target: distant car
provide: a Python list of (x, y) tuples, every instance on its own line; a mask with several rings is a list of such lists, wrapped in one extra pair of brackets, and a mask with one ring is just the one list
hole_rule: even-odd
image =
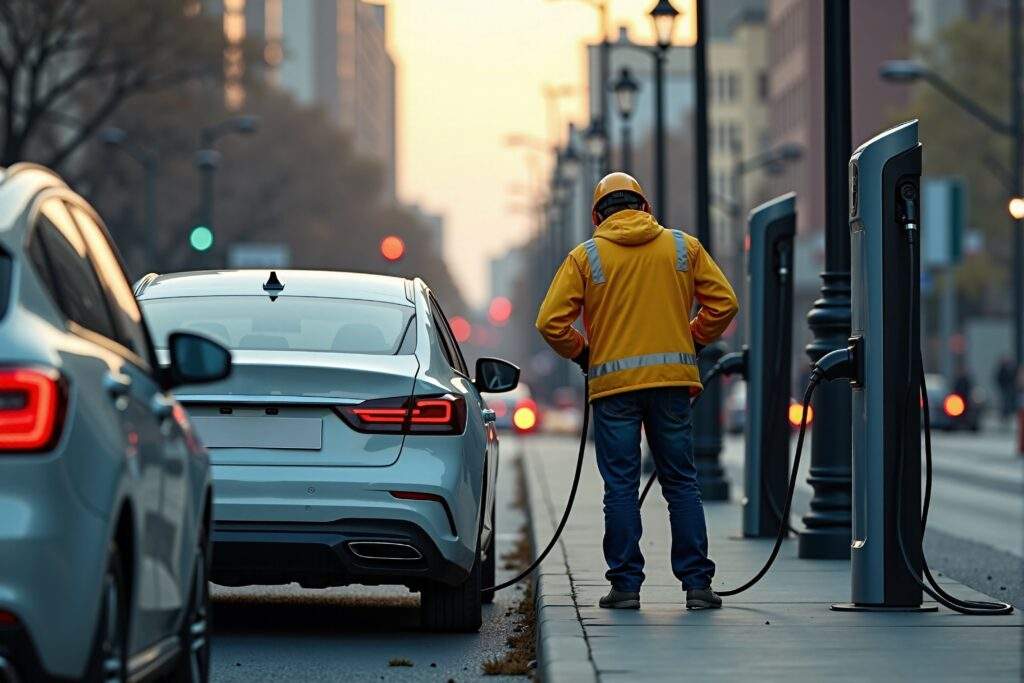
[(194, 334), (170, 334), (168, 367), (161, 369), (121, 262), (96, 212), (52, 173), (38, 166), (19, 164), (0, 171), (0, 681), (83, 680), (137, 680), (167, 673), (183, 681), (207, 681), (210, 657), (207, 577), (212, 486), (207, 454), (196, 439), (184, 410), (167, 392), (178, 385), (221, 379), (230, 372), (230, 355), (223, 347)]
[(180, 327), (211, 336), (232, 349), (236, 371), (229, 380), (180, 394), (213, 458), (214, 495), (212, 580), (225, 586), (296, 583), (315, 588), (353, 584), (399, 584), (420, 592), (423, 625), (432, 630), (475, 631), (481, 626), (481, 588), (495, 585), (495, 488), (500, 453), (494, 414), (480, 395), (514, 390), (518, 382), (519, 368), (498, 359), (478, 359), (473, 379), (437, 300), (422, 280), (338, 272), (241, 270), (150, 275), (135, 285), (158, 347), (166, 346), (167, 331)]
[(943, 376), (935, 374), (925, 375), (929, 405), (929, 418), (933, 429), (944, 431), (966, 430), (975, 432), (980, 430), (983, 403), (979, 396), (966, 396), (953, 392)]

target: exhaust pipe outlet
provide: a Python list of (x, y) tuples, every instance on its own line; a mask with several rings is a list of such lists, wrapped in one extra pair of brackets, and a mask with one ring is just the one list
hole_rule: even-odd
[(417, 548), (405, 543), (370, 541), (356, 541), (347, 543), (349, 550), (357, 557), (370, 560), (403, 561), (416, 561), (422, 559), (423, 555)]

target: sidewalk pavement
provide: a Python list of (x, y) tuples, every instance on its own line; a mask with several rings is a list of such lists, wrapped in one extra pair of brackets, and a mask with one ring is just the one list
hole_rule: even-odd
[[(641, 611), (602, 610), (595, 605), (607, 587), (601, 546), (603, 530), (601, 483), (590, 449), (574, 511), (558, 545), (542, 566), (537, 585), (538, 669), (543, 682), (594, 681), (679, 680), (690, 675), (700, 680), (897, 680), (1020, 681), (1023, 677), (1024, 617), (1019, 612), (1007, 617), (965, 617), (940, 607), (939, 613), (895, 614), (830, 612), (829, 604), (850, 600), (849, 562), (798, 560), (795, 540), (787, 541), (770, 573), (753, 589), (726, 600), (723, 610), (688, 612), (683, 605), (684, 595), (669, 569), (667, 510), (656, 485), (643, 512), (647, 580), (641, 593)], [(536, 437), (526, 443), (526, 470), (534, 549), (546, 545), (564, 508), (577, 451), (572, 439)], [(736, 501), (705, 504), (712, 558), (718, 565), (714, 588), (737, 586), (755, 573), (770, 553), (771, 541), (739, 538), (740, 508)], [(962, 598), (985, 599), (982, 594), (941, 576), (947, 590)]]

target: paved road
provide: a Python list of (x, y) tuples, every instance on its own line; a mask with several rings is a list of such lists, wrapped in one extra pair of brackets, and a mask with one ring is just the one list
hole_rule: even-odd
[[(515, 619), (505, 614), (521, 595), (520, 586), (500, 592), (493, 606), (485, 606), (483, 626), (479, 634), (431, 634), (420, 630), (417, 596), (403, 588), (356, 586), (338, 589), (310, 590), (293, 585), (276, 587), (214, 588), (213, 681), (256, 681), (419, 680), (462, 681), (482, 679), (481, 662), (503, 654)], [(499, 557), (514, 545), (526, 517), (511, 504), (516, 499), (515, 445), (504, 443), (498, 487), (498, 539)], [(389, 660), (402, 657), (414, 663), (413, 667), (390, 667)], [(511, 575), (498, 562), (499, 581)]]

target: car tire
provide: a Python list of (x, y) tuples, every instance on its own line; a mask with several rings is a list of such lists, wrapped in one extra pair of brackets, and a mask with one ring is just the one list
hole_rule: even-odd
[(482, 563), (478, 555), (475, 560), (465, 581), (455, 587), (435, 582), (428, 583), (421, 591), (421, 603), (420, 608), (422, 624), (427, 630), (441, 632), (477, 632), (482, 624)]
[(104, 576), (101, 591), (101, 605), (94, 638), (94, 644), (86, 680), (101, 682), (117, 682), (127, 680), (129, 598), (128, 585), (124, 575), (121, 557), (116, 544), (111, 542), (108, 551), (107, 567)]
[(180, 639), (182, 650), (171, 677), (175, 683), (205, 683), (209, 680), (210, 670), (210, 596), (208, 576), (207, 545), (204, 541), (206, 537), (204, 532), (196, 551), (196, 556), (188, 605), (182, 624)]
[[(497, 534), (496, 519), (496, 513), (492, 508), (491, 519), (491, 526), (492, 530), (482, 567), (481, 585), (483, 588), (496, 586), (496, 538)], [(482, 594), (482, 604), (493, 604), (495, 597), (495, 591), (491, 591)]]

